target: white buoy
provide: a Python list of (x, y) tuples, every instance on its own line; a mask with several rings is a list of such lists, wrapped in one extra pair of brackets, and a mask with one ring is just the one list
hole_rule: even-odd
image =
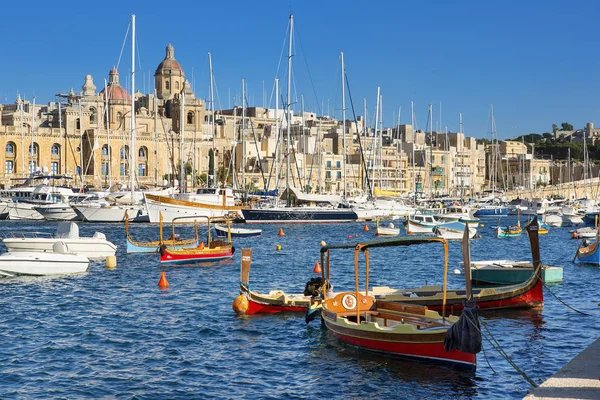
[(455, 275), (460, 275), (462, 272), (458, 269), (454, 269), (453, 272)]

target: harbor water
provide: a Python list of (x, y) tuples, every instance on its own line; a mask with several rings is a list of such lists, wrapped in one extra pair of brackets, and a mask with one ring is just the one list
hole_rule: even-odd
[[(374, 224), (369, 222), (370, 232), (363, 231), (364, 223), (325, 225), (263, 225), (261, 237), (234, 239), (236, 250), (233, 260), (213, 265), (160, 267), (157, 254), (125, 255), (125, 236), (123, 224), (80, 224), (80, 236), (90, 236), (97, 230), (118, 246), (116, 270), (107, 270), (103, 261), (92, 261), (89, 272), (75, 276), (44, 278), (14, 278), (0, 280), (0, 398), (104, 398), (133, 399), (250, 398), (254, 399), (363, 398), (522, 398), (532, 386), (484, 339), (476, 372), (405, 359), (390, 358), (341, 344), (316, 321), (306, 326), (303, 314), (236, 316), (230, 305), (239, 293), (240, 249), (248, 246), (254, 250), (249, 284), (254, 291), (265, 292), (277, 289), (292, 293), (302, 292), (319, 257), (320, 242), (335, 243), (373, 239)], [(564, 282), (545, 286), (543, 310), (481, 312), (482, 323), (510, 358), (533, 381), (540, 384), (598, 337), (600, 268), (570, 263), (580, 241), (571, 239), (570, 228), (554, 228), (540, 238), (542, 262), (564, 268)], [(371, 250), (370, 286), (412, 287), (443, 283), (443, 245), (433, 244)], [(487, 225), (496, 225), (497, 219), (482, 219), (481, 238), (471, 241), (472, 260), (497, 259), (529, 260), (531, 256), (528, 237), (497, 239)], [(353, 290), (353, 251), (341, 250), (332, 253), (332, 281), (335, 291)], [(3, 232), (55, 232), (57, 223), (1, 221)], [(460, 242), (451, 242), (449, 287), (464, 288), (464, 275), (453, 273), (461, 261)], [(158, 240), (158, 227), (147, 224), (133, 224), (130, 234), (138, 240)], [(161, 272), (165, 272), (170, 286), (162, 291), (157, 285)], [(177, 227), (182, 237), (191, 237), (192, 227)], [(566, 307), (557, 298), (588, 315), (583, 315)], [(515, 223), (515, 217), (505, 217), (501, 224)], [(286, 236), (277, 236), (281, 226)]]

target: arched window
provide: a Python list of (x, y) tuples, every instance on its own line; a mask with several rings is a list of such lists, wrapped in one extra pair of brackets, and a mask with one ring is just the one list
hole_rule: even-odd
[(96, 108), (92, 107), (90, 107), (90, 124), (95, 124), (96, 122), (97, 117), (97, 113)]
[(51, 155), (55, 156), (59, 155), (60, 151), (59, 146), (58, 144), (53, 144), (51, 148)]
[(37, 155), (39, 147), (37, 143), (32, 143), (34, 144), (30, 144), (28, 148), (28, 154), (33, 155)]
[(119, 123), (120, 123), (122, 118), (122, 114), (121, 112), (117, 112), (116, 117), (116, 122)]
[(193, 124), (194, 122), (194, 114), (193, 112), (189, 112), (187, 115), (187, 124)]
[(128, 156), (129, 151), (128, 146), (123, 146), (125, 147), (121, 147), (120, 156), (121, 160), (125, 160), (129, 157)]
[(179, 91), (179, 83), (177, 80), (175, 83), (175, 90), (178, 91)]
[(139, 158), (146, 158), (147, 156), (147, 148), (144, 146), (143, 146), (139, 148), (139, 150), (138, 154)]
[(76, 121), (76, 129), (81, 129), (81, 122), (79, 118), (77, 118)]
[(104, 144), (102, 148), (101, 152), (102, 151), (101, 155), (104, 157), (108, 156), (109, 152), (108, 146), (106, 143), (105, 146)]
[(6, 144), (6, 151), (7, 155), (14, 155), (15, 153), (15, 147), (16, 147), (14, 143), (10, 142)]
[(170, 90), (170, 85), (168, 80), (167, 82), (166, 80), (165, 85), (166, 90)]

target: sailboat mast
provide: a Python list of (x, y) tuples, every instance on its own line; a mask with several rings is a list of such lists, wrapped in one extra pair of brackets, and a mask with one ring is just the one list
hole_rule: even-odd
[[(275, 145), (275, 190), (277, 190), (279, 185), (279, 158), (280, 160), (279, 154), (280, 150), (279, 141), (280, 137), (279, 114), (278, 102), (279, 100), (279, 80), (277, 77), (275, 80), (275, 99), (276, 97), (275, 106), (275, 116), (276, 118), (275, 135), (276, 140)], [(278, 202), (278, 192), (275, 197), (275, 201)]]
[(246, 151), (245, 146), (245, 111), (246, 113), (245, 106), (245, 83), (242, 77), (242, 133), (241, 137), (242, 145), (242, 166), (241, 164), (242, 172), (242, 190), (244, 191), (246, 190), (245, 175)]
[(135, 14), (131, 14), (132, 28), (132, 44), (131, 48), (132, 52), (131, 73), (131, 114), (130, 151), (130, 182), (131, 200), (134, 201), (135, 166), (136, 154), (135, 148), (136, 144), (135, 137), (136, 133), (135, 130), (136, 126), (135, 113), (135, 39), (136, 41), (135, 32)]
[[(21, 164), (22, 178), (25, 178), (25, 161), (24, 142), (25, 138), (24, 134), (23, 113), (23, 103), (21, 100), (20, 105), (20, 122), (21, 128), (20, 126), (21, 132)], [(60, 101), (59, 103), (59, 108), (60, 106)]]
[(213, 175), (209, 178), (212, 179), (212, 184), (209, 186), (215, 187), (217, 186), (216, 177), (216, 169), (218, 164), (216, 161), (215, 151), (216, 145), (215, 141), (214, 112), (214, 99), (213, 78), (212, 59), (210, 51), (208, 54), (209, 68), (209, 85), (210, 105), (211, 109), (210, 114), (210, 124), (212, 139), (213, 163)]
[(345, 97), (345, 79), (344, 54), (345, 53), (341, 52), (341, 85), (342, 107), (342, 144), (343, 150), (342, 169), (343, 183), (342, 200), (345, 204), (346, 200), (346, 190), (347, 186), (346, 177), (346, 120)]
[(378, 122), (379, 114), (379, 103), (381, 98), (380, 95), (380, 88), (378, 85), (377, 90), (376, 107), (375, 126), (374, 137), (372, 141), (372, 146), (371, 153), (373, 156), (372, 174), (373, 178), (372, 182), (371, 193), (372, 194), (374, 193), (376, 177), (376, 173), (377, 151), (377, 138), (378, 140), (377, 132), (379, 125), (379, 120)]
[(301, 119), (302, 123), (301, 132), (301, 137), (303, 152), (303, 159), (302, 163), (303, 167), (303, 174), (302, 178), (305, 182), (305, 186), (304, 190), (308, 195), (309, 191), (310, 182), (306, 182), (306, 155), (308, 154), (307, 149), (304, 132), (305, 128), (305, 120), (304, 97), (305, 96), (301, 95), (301, 111), (302, 115)]
[(396, 174), (400, 173), (400, 180), (396, 175), (396, 191), (401, 188), (401, 175), (403, 170), (402, 165), (402, 142), (400, 132), (401, 111), (402, 107), (400, 106), (398, 111), (397, 130), (397, 153), (399, 160), (396, 170)]
[(156, 88), (154, 91), (153, 107), (154, 111), (154, 161), (155, 169), (154, 167), (155, 173), (155, 184), (158, 185), (159, 179), (158, 173), (159, 169), (158, 162), (158, 114), (157, 103)]
[(289, 45), (288, 50), (288, 66), (287, 89), (286, 111), (287, 121), (287, 133), (286, 156), (286, 205), (290, 206), (289, 180), (290, 172), (290, 149), (291, 127), (291, 78), (292, 56), (293, 34), (293, 14), (291, 14), (290, 17)]
[[(31, 169), (30, 173), (34, 173), (35, 172), (34, 161), (34, 150), (35, 152), (34, 143), (35, 121), (35, 110), (36, 96), (34, 96), (33, 99), (32, 111), (31, 112), (32, 118), (31, 137), (30, 154), (31, 158), (30, 163), (30, 169)], [(83, 154), (81, 151), (79, 152)], [(82, 119), (79, 120), (82, 121)]]
[(429, 168), (427, 169), (429, 180), (428, 178), (429, 190), (429, 198), (432, 199), (433, 197), (432, 177), (432, 173), (431, 169), (433, 168), (433, 138), (432, 115), (432, 104), (429, 105), (430, 139), (430, 153)]
[(379, 165), (378, 163), (380, 181), (379, 186), (380, 188), (384, 187), (383, 182), (383, 160), (382, 156), (383, 136), (383, 99), (380, 94), (379, 110), (380, 116), (380, 125), (379, 144), (378, 148), (379, 158)]
[[(60, 97), (58, 103), (59, 125), (59, 145), (60, 167), (60, 173), (64, 174), (64, 170), (63, 166), (64, 164), (63, 149), (62, 122), (62, 113), (61, 102)], [(106, 85), (106, 79), (105, 81), (105, 87)], [(107, 123), (108, 125), (108, 120)]]
[[(363, 100), (363, 135), (362, 135), (365, 141), (365, 147), (368, 142), (367, 129), (367, 100), (365, 97)], [(366, 177), (362, 176), (363, 180), (361, 184), (362, 189), (364, 190), (366, 186)], [(364, 163), (364, 156), (362, 156), (361, 159), (361, 163)], [(361, 174), (363, 174), (363, 171), (364, 165), (361, 169)], [(369, 193), (368, 198), (372, 197), (371, 196), (371, 193)], [(360, 136), (358, 140), (361, 140)], [(365, 167), (368, 168), (368, 165)]]
[(464, 169), (464, 158), (463, 154), (464, 140), (463, 124), (462, 115), (462, 111), (459, 114), (459, 132), (461, 135), (457, 135), (457, 139), (460, 138), (460, 145), (459, 149), (460, 153), (458, 158), (460, 165), (459, 172), (460, 170), (459, 178), (460, 196), (461, 200), (464, 200), (464, 181), (463, 177)]
[(417, 192), (416, 181), (415, 170), (414, 153), (415, 139), (414, 141), (415, 133), (415, 122), (414, 107), (414, 103), (411, 99), (411, 125), (413, 132), (411, 140), (412, 141), (411, 152), (411, 172), (413, 180), (414, 198), (416, 204)]

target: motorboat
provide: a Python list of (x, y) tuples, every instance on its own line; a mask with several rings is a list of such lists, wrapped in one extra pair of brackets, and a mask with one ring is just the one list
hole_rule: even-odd
[(9, 252), (51, 252), (55, 243), (60, 242), (65, 243), (69, 248), (70, 252), (91, 258), (104, 258), (108, 256), (114, 256), (116, 252), (117, 246), (107, 240), (104, 234), (100, 232), (96, 232), (92, 237), (79, 237), (79, 226), (74, 222), (59, 222), (55, 235), (33, 234), (29, 238), (21, 234), (13, 233), (12, 237), (4, 238), (3, 241)]
[(57, 241), (52, 244), (51, 252), (33, 252), (29, 251), (21, 252), (8, 252), (0, 255), (0, 276), (8, 277), (24, 275), (29, 276), (43, 276), (63, 274), (83, 273), (89, 269), (89, 259), (84, 255), (72, 253), (66, 243), (62, 241)]
[(262, 229), (251, 229), (227, 226), (225, 225), (215, 224), (214, 227), (216, 235), (220, 237), (227, 237), (229, 233), (231, 237), (249, 237), (260, 236), (262, 232)]
[[(484, 261), (471, 261), (471, 278), (474, 284), (481, 285), (509, 285), (522, 283), (529, 279), (533, 273), (533, 264), (528, 261), (504, 260), (488, 260)], [(543, 283), (551, 283), (562, 282), (563, 278), (563, 268), (543, 265), (541, 271)]]
[(375, 236), (398, 236), (400, 233), (400, 227), (395, 225), (391, 222), (386, 226), (378, 223), (375, 229)]
[[(463, 238), (466, 224), (459, 222), (452, 222), (436, 226), (433, 231), (436, 236), (448, 240), (460, 240)], [(469, 227), (469, 238), (471, 239), (475, 237), (477, 233), (477, 230)]]

